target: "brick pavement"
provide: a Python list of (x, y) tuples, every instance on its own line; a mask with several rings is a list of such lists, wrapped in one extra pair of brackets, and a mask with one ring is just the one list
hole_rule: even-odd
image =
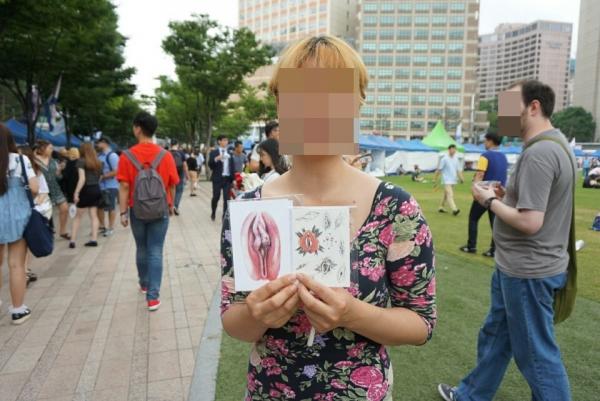
[[(58, 239), (55, 253), (47, 258), (34, 260), (31, 266), (40, 279), (31, 285), (26, 296), (26, 303), (33, 311), (31, 319), (22, 326), (12, 326), (6, 310), (9, 300), (7, 266), (2, 267), (3, 284), (0, 295), (3, 304), (0, 316), (0, 401), (17, 401), (38, 400), (51, 401), (108, 400), (112, 401), (157, 400), (182, 401), (187, 398), (194, 367), (195, 357), (207, 314), (219, 277), (218, 235), (221, 225), (210, 221), (210, 184), (202, 181), (198, 197), (191, 198), (186, 190), (179, 217), (171, 218), (167, 237), (160, 310), (152, 313), (147, 311), (144, 296), (138, 292), (134, 242), (130, 230), (120, 227), (108, 240), (100, 237), (98, 249), (82, 247), (87, 238), (81, 235), (77, 249), (69, 250), (66, 241)], [(85, 222), (80, 233), (87, 233), (88, 226)]]

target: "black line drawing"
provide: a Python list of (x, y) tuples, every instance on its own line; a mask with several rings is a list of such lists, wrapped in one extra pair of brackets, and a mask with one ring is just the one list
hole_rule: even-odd
[(344, 243), (343, 241), (340, 241), (339, 247), (339, 251), (341, 256), (344, 256), (345, 252), (345, 248)]
[(326, 211), (324, 214), (324, 230), (329, 230), (327, 229), (331, 228), (331, 222), (329, 214)]
[(310, 211), (306, 213), (303, 216), (296, 218), (296, 221), (313, 221), (320, 213), (317, 211)]
[(332, 259), (328, 257), (325, 257), (319, 264), (316, 268), (315, 270), (320, 273), (324, 275), (326, 275), (332, 271), (337, 265), (338, 264), (334, 263)]
[(336, 218), (335, 221), (335, 227), (336, 229), (340, 227), (342, 223), (343, 219), (343, 216), (341, 212), (340, 212)]
[(346, 269), (344, 265), (340, 265), (337, 276), (338, 283), (343, 283), (345, 278), (345, 273)]
[(301, 264), (295, 269), (297, 270), (301, 270), (305, 268), (307, 264), (305, 263)]

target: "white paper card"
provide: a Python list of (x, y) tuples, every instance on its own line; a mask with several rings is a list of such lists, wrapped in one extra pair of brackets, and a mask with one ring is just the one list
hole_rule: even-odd
[(292, 260), (294, 271), (298, 273), (303, 273), (323, 284), (332, 287), (350, 287), (350, 216), (348, 207), (312, 207), (295, 207), (292, 211)]
[(235, 286), (235, 291), (252, 291), (277, 278), (286, 274), (292, 273), (291, 248), (291, 213), (293, 202), (287, 199), (276, 199), (272, 200), (253, 200), (233, 201), (229, 202)]

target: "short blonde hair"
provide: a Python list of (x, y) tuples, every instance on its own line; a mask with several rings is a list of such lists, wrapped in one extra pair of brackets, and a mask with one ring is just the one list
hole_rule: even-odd
[(328, 35), (323, 35), (306, 38), (291, 44), (285, 49), (281, 55), (269, 84), (269, 90), (274, 96), (278, 97), (279, 74), (280, 68), (302, 68), (308, 61), (317, 68), (355, 68), (358, 72), (359, 91), (361, 103), (363, 105), (366, 97), (366, 89), (368, 82), (368, 76), (365, 65), (357, 52), (348, 44), (344, 40)]

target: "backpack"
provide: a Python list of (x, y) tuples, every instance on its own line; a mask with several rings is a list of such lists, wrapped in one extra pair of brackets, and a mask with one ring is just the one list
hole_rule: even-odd
[(181, 177), (184, 168), (183, 163), (184, 165), (184, 157), (181, 151), (177, 150), (171, 150), (171, 153), (174, 159), (177, 171), (180, 177)]
[(135, 178), (133, 198), (133, 212), (136, 218), (143, 221), (150, 221), (159, 219), (165, 217), (168, 213), (169, 208), (167, 199), (167, 195), (162, 178), (157, 172), (157, 168), (166, 153), (163, 148), (155, 158), (151, 165), (142, 166), (135, 156), (127, 149), (124, 153), (134, 166), (138, 172)]
[(111, 151), (106, 155), (105, 162), (108, 166), (109, 170), (109, 172), (115, 171), (114, 170), (110, 162), (110, 156), (115, 153), (112, 151)]

